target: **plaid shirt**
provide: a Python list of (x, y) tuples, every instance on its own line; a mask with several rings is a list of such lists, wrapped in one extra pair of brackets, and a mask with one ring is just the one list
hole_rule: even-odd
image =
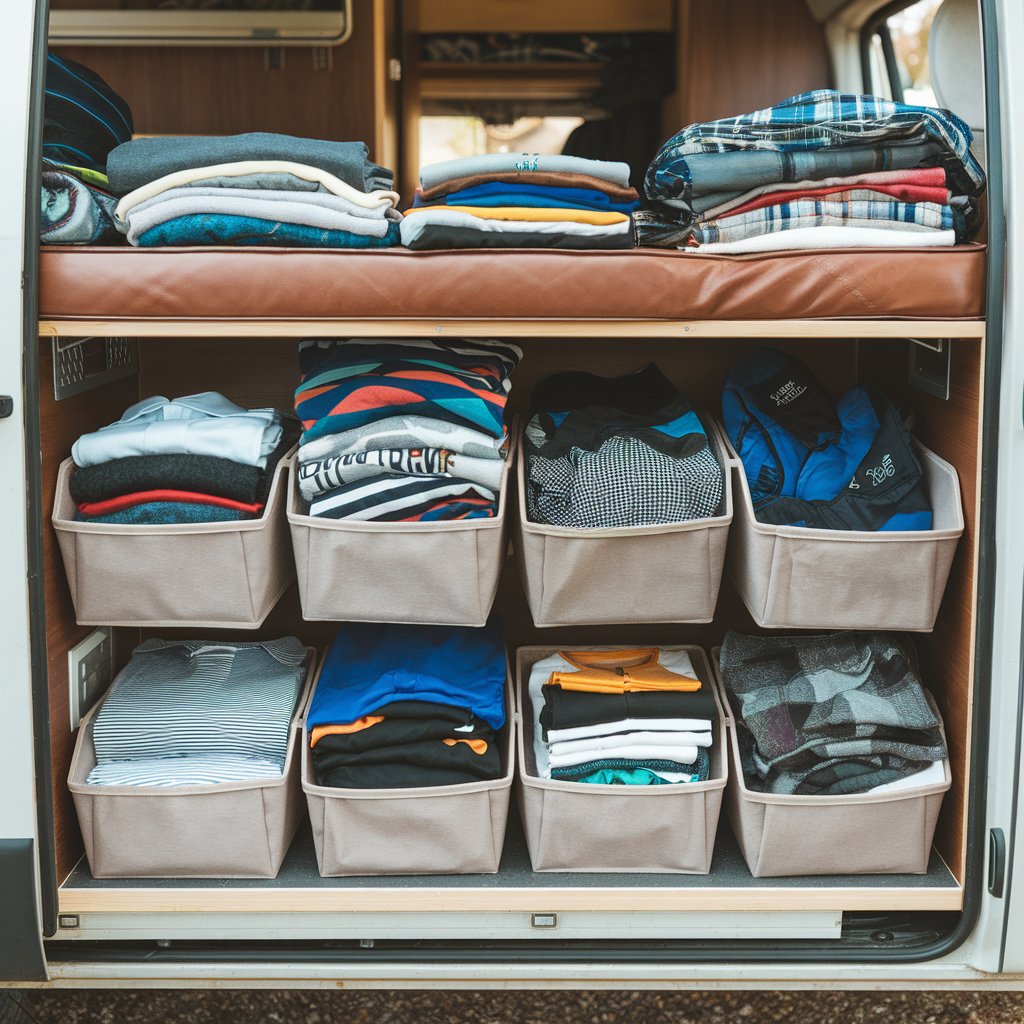
[(859, 792), (907, 776), (946, 756), (939, 723), (927, 700), (917, 674), (909, 641), (891, 634), (872, 632), (845, 632), (822, 636), (754, 637), (728, 631), (720, 655), (721, 674), (736, 716), (744, 775), (749, 786), (776, 794)]
[(883, 145), (932, 139), (948, 154), (943, 162), (955, 183), (955, 190), (977, 197), (985, 187), (985, 174), (969, 149), (974, 136), (967, 124), (949, 110), (909, 105), (877, 97), (838, 93), (833, 90), (817, 90), (792, 97), (774, 106), (747, 114), (689, 126), (664, 143), (645, 175), (645, 193), (651, 199), (689, 198), (689, 176), (685, 157), (696, 154), (723, 153), (754, 149), (781, 152), (811, 151), (835, 147)]
[(699, 244), (740, 241), (770, 233), (799, 228), (826, 226), (851, 226), (917, 228), (924, 230), (947, 230), (958, 228), (963, 231), (962, 217), (958, 220), (950, 206), (931, 203), (908, 203), (892, 200), (839, 201), (805, 199), (783, 203), (704, 222), (698, 221), (691, 238)]

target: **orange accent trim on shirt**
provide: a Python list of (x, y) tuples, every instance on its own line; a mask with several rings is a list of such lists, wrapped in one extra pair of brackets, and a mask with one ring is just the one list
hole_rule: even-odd
[(487, 753), (488, 747), (487, 741), (482, 739), (468, 739), (444, 738), (443, 743), (448, 746), (453, 747), (458, 743), (467, 744), (473, 752), (481, 756)]
[(557, 686), (565, 690), (614, 694), (626, 692), (657, 691), (696, 692), (702, 688), (701, 680), (671, 671), (660, 664), (660, 651), (656, 649), (626, 649), (622, 650), (559, 652), (559, 656), (576, 668), (576, 672), (552, 671), (545, 685)]
[(313, 727), (310, 733), (310, 748), (315, 747), (320, 740), (326, 736), (335, 735), (347, 735), (362, 731), (384, 721), (386, 716), (366, 715), (350, 723), (332, 724)]

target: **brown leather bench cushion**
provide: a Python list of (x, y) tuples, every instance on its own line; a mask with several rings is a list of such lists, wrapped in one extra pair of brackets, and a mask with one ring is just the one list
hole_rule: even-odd
[(403, 249), (367, 252), (289, 249), (158, 249), (54, 247), (41, 251), (40, 319), (109, 319), (144, 320), (400, 318), (455, 319), (659, 319), (682, 320), (887, 318), (944, 319), (981, 317), (984, 310), (985, 245), (971, 244), (948, 249), (834, 250), (785, 252), (752, 256), (705, 256), (660, 250), (561, 252), (542, 250), (411, 252)]

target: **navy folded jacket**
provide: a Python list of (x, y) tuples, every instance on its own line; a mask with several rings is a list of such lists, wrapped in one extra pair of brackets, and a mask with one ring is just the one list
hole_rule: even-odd
[(350, 723), (395, 701), (417, 700), (465, 708), (496, 730), (505, 722), (504, 690), (506, 671), (504, 642), (499, 624), (494, 620), (483, 628), (421, 626), (399, 624), (347, 623), (341, 625), (326, 657), (307, 716), (307, 726)]

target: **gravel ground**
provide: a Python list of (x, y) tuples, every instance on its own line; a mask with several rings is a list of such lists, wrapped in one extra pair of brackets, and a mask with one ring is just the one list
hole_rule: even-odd
[(469, 1024), (727, 1024), (932, 1024), (1023, 1024), (1024, 994), (890, 993), (724, 992), (720, 993), (544, 992), (445, 993), (216, 991), (196, 992), (77, 992), (16, 992), (15, 997), (27, 1012), (23, 1024), (239, 1024)]

